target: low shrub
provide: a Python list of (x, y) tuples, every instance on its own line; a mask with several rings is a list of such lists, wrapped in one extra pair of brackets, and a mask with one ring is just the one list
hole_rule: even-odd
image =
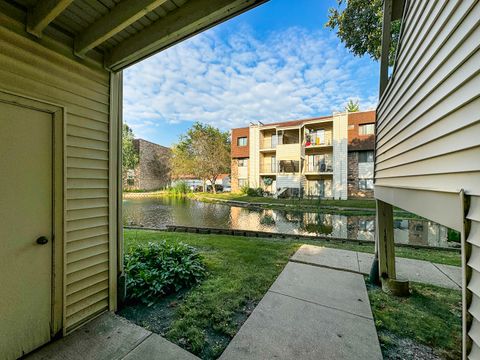
[(459, 232), (452, 229), (448, 228), (447, 235), (448, 241), (459, 243), (461, 242), (461, 235)]
[(240, 188), (240, 192), (243, 194), (246, 194), (247, 195), (249, 190), (250, 190), (249, 186), (248, 185), (244, 185)]
[(127, 281), (127, 298), (133, 300), (139, 300), (149, 305), (153, 304), (153, 300), (159, 297), (176, 292), (184, 288), (188, 288), (199, 282), (206, 275), (206, 268), (199, 254), (196, 249), (183, 243), (169, 243), (163, 241), (158, 243), (150, 243), (133, 247), (125, 256), (125, 270)]
[(246, 190), (246, 194), (249, 196), (254, 197), (262, 197), (264, 193), (264, 191), (263, 189), (259, 187), (260, 188), (249, 188)]

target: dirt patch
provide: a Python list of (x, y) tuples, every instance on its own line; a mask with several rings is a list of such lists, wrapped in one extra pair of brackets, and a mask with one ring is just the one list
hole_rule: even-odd
[(411, 339), (405, 338), (401, 338), (387, 331), (383, 330), (378, 332), (379, 339), (381, 344), (382, 353), (385, 360), (443, 360), (446, 358), (438, 354), (436, 350), (428, 346), (418, 343)]
[[(172, 323), (175, 319), (175, 314), (177, 309), (182, 303), (189, 291), (184, 291), (160, 299), (150, 306), (137, 302), (127, 304), (118, 314), (134, 323), (162, 336), (166, 337)], [(258, 303), (254, 301), (247, 301), (247, 303), (233, 315), (233, 322), (235, 329), (232, 328), (229, 334), (217, 331), (211, 327), (207, 327), (204, 334), (206, 344), (198, 355), (201, 359), (214, 359), (218, 358), (230, 342), (233, 337), (250, 315)], [(192, 350), (184, 337), (175, 342), (183, 348), (191, 352)]]
[(165, 335), (174, 319), (175, 313), (177, 306), (181, 304), (187, 291), (181, 291), (181, 292), (167, 296), (156, 301), (153, 305), (149, 306), (139, 302), (131, 303), (128, 304), (117, 313), (119, 315), (148, 330), (165, 337)]

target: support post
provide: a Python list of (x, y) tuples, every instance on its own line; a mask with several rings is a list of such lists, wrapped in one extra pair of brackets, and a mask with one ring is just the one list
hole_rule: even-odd
[(388, 72), (389, 60), (391, 41), (391, 31), (392, 9), (392, 0), (384, 0), (383, 9), (382, 37), (381, 46), (380, 71), (380, 77), (379, 96), (380, 100), (387, 85), (388, 81)]
[(377, 199), (376, 202), (376, 223), (375, 238), (377, 243), (379, 275), (381, 280), (396, 280), (395, 259), (394, 234), (393, 221), (393, 209), (392, 205)]

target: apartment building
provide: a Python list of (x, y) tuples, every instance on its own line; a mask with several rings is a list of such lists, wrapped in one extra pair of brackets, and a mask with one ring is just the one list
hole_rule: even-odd
[(142, 139), (133, 139), (133, 145), (138, 157), (139, 161), (135, 168), (127, 171), (126, 177), (123, 180), (123, 186), (125, 190), (155, 190), (162, 189), (168, 186), (171, 182), (170, 173), (170, 165), (171, 149)]
[(375, 111), (352, 113), (335, 113), (330, 116), (267, 124), (253, 124), (248, 127), (232, 129), (232, 191), (238, 191), (244, 186), (256, 188), (261, 187), (266, 191), (277, 196), (295, 196), (343, 199), (350, 197), (373, 197), (373, 158)]

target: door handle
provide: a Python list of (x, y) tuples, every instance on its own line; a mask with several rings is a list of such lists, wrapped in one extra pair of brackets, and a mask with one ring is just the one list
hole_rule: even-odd
[(40, 245), (44, 245), (48, 243), (48, 238), (44, 237), (46, 236), (42, 236), (38, 238), (37, 237), (36, 243)]

